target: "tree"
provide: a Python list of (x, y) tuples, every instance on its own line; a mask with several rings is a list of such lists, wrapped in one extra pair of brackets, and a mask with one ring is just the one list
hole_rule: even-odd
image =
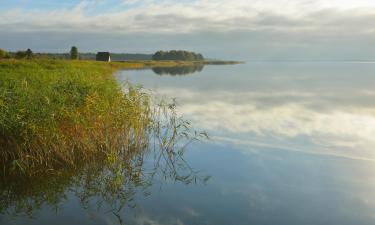
[(201, 54), (197, 54), (197, 60), (199, 61), (203, 61), (204, 59), (203, 55)]
[(77, 60), (78, 58), (78, 51), (77, 47), (73, 46), (72, 48), (71, 46), (70, 57), (72, 60)]
[(165, 52), (161, 51), (156, 52), (152, 57), (153, 60), (175, 60), (194, 61), (200, 61), (204, 60), (204, 58), (202, 54), (199, 54), (192, 52), (178, 50), (173, 50)]
[(162, 60), (163, 56), (163, 51), (157, 51), (152, 57), (153, 60)]
[(0, 50), (0, 59), (5, 58), (9, 57), (8, 56), (8, 54), (5, 50), (1, 49)]
[(15, 54), (15, 58), (20, 59), (22, 59), (26, 57), (27, 55), (26, 51), (17, 51)]
[(31, 49), (28, 48), (26, 52), (24, 53), (26, 53), (26, 57), (27, 59), (31, 59), (33, 57), (33, 53)]

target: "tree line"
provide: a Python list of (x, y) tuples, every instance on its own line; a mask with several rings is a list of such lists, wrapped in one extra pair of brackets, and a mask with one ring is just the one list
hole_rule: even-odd
[(175, 60), (194, 61), (200, 61), (204, 60), (204, 59), (203, 55), (198, 53), (180, 50), (173, 50), (169, 51), (157, 51), (152, 57), (153, 60)]
[[(203, 55), (199, 53), (192, 52), (180, 50), (173, 50), (169, 51), (158, 51), (152, 55), (142, 54), (113, 54), (114, 58), (116, 56), (118, 61), (119, 60), (171, 60), (194, 61), (203, 61), (204, 59)], [(7, 52), (1, 49), (0, 50), (0, 59), (3, 58), (29, 59), (36, 58), (44, 58), (67, 59), (77, 60), (80, 59), (85, 59), (87, 60), (94, 59), (96, 54), (94, 53), (79, 53), (78, 48), (73, 45), (69, 53), (35, 53), (30, 49), (14, 52)]]
[(0, 49), (0, 59), (8, 59), (12, 58), (17, 59), (24, 59), (43, 58), (53, 58), (49, 56), (53, 54), (45, 53), (35, 53), (30, 49), (29, 48), (26, 50), (21, 50), (14, 52), (8, 52), (2, 49)]
[[(22, 59), (43, 58), (52, 59), (58, 59), (65, 60), (63, 59), (80, 60), (96, 60), (96, 53), (81, 53), (76, 46), (72, 46), (69, 52), (63, 53), (35, 53), (30, 49), (25, 50), (21, 50), (14, 52), (8, 52), (0, 48), (0, 59), (7, 59), (11, 58)], [(143, 54), (135, 53), (137, 54), (127, 53), (111, 53), (111, 58), (116, 61), (135, 60), (152, 60), (152, 54)]]
[(33, 58), (34, 54), (31, 49), (27, 49), (26, 51), (18, 51), (14, 53), (10, 53), (5, 51), (6, 50), (0, 49), (0, 59), (5, 58), (15, 58), (20, 59), (25, 58), (29, 59)]
[(22, 59), (42, 58), (58, 58), (65, 59), (69, 58), (75, 60), (79, 59), (78, 47), (73, 46), (70, 51), (69, 53), (35, 53), (29, 48), (26, 50), (21, 50), (14, 52), (8, 52), (2, 49), (0, 49), (0, 59), (5, 59), (9, 58)]

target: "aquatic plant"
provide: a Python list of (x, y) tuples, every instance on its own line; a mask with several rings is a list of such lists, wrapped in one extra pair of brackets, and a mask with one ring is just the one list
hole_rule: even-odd
[[(202, 176), (187, 164), (183, 157), (187, 145), (193, 141), (207, 138), (207, 133), (194, 131), (188, 122), (176, 114), (176, 102), (158, 101), (158, 104), (152, 104), (150, 95), (145, 93), (140, 87), (133, 86), (127, 83), (121, 88), (111, 75), (119, 65), (103, 63), (78, 61), (48, 60), (0, 60), (0, 163), (2, 170), (0, 174), (0, 213), (8, 213), (14, 215), (25, 214), (31, 217), (35, 211), (46, 205), (58, 211), (60, 202), (66, 199), (68, 194), (72, 193), (79, 198), (85, 208), (94, 197), (98, 208), (104, 204), (109, 207), (114, 215), (127, 205), (133, 206), (133, 196), (139, 189), (148, 195), (147, 189), (155, 179), (167, 179), (188, 184), (200, 181), (206, 182), (208, 177)], [(150, 156), (154, 162), (145, 166), (145, 160)]]
[(79, 162), (90, 160), (97, 154), (109, 155), (121, 148), (137, 145), (144, 145), (147, 141), (143, 135), (149, 128), (150, 122), (150, 112), (149, 97), (138, 88), (129, 85), (125, 94), (111, 75), (115, 69), (110, 65), (93, 62), (79, 62), (56, 60), (33, 60), (27, 61), (8, 60), (0, 62), (0, 165), (4, 172), (10, 172), (16, 170), (27, 172), (32, 168), (42, 165), (49, 169), (62, 165), (75, 167)]
[(8, 174), (0, 174), (0, 214), (7, 214), (15, 217), (22, 216), (31, 217), (45, 206), (57, 212), (60, 208), (61, 203), (70, 196), (76, 196), (84, 209), (94, 207), (99, 211), (113, 214), (121, 223), (122, 219), (119, 213), (126, 207), (135, 207), (137, 202), (133, 198), (138, 193), (142, 193), (146, 197), (151, 194), (149, 188), (156, 182), (161, 182), (165, 180), (180, 182), (187, 184), (205, 183), (210, 178), (190, 167), (183, 157), (188, 145), (194, 141), (209, 138), (205, 132), (198, 132), (193, 129), (188, 121), (177, 115), (175, 102), (161, 102), (152, 109), (151, 129), (141, 135), (150, 141), (143, 145), (132, 145), (127, 148), (121, 148), (108, 154), (97, 154), (89, 161), (83, 161), (74, 167), (62, 166), (58, 168), (48, 169), (43, 165), (32, 168), (33, 172), (25, 173), (19, 169)]

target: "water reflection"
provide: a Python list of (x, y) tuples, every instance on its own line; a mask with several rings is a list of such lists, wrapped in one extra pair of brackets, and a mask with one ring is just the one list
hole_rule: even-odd
[[(182, 224), (270, 224), (374, 224), (375, 196), (375, 151), (375, 105), (374, 78), (375, 64), (341, 63), (252, 63), (245, 65), (214, 67), (207, 67), (200, 76), (183, 76), (178, 79), (165, 76), (155, 76), (150, 72), (123, 73), (119, 78), (141, 83), (144, 87), (154, 89), (163, 96), (172, 96), (177, 98), (181, 104), (179, 110), (202, 129), (207, 130), (214, 141), (195, 152), (191, 157), (198, 165), (210, 172), (214, 178), (207, 190), (192, 191), (170, 187), (163, 197), (173, 208), (186, 207), (194, 212), (189, 216), (179, 211), (161, 210), (155, 211), (145, 205), (149, 217), (158, 219), (160, 214), (180, 219)], [(187, 196), (181, 200), (169, 199), (168, 194)]]
[(152, 70), (155, 74), (162, 75), (178, 76), (183, 75), (188, 75), (193, 73), (200, 72), (204, 69), (204, 65), (202, 64), (197, 64), (192, 66), (187, 66), (169, 67), (156, 67), (152, 68)]
[[(110, 214), (113, 221), (103, 220), (96, 224), (119, 224), (116, 214), (128, 224), (211, 224), (220, 225), (235, 224), (239, 225), (258, 224), (331, 224), (344, 225), (359, 224), (374, 225), (375, 195), (375, 166), (374, 162), (375, 108), (374, 78), (375, 64), (363, 64), (255, 63), (253, 64), (221, 67), (207, 66), (200, 76), (155, 76), (153, 71), (125, 71), (118, 79), (128, 80), (154, 90), (164, 96), (177, 97), (179, 104), (178, 111), (198, 129), (208, 131), (213, 141), (192, 144), (182, 159), (190, 161), (174, 173), (173, 166), (182, 163), (177, 154), (170, 154), (172, 160), (164, 161), (169, 155), (162, 156), (147, 149), (138, 159), (135, 155), (129, 155), (133, 160), (126, 164), (142, 164), (143, 169), (128, 170), (129, 192), (120, 196), (127, 196), (126, 205), (132, 206), (119, 209), (122, 204), (111, 204), (105, 201), (113, 196), (117, 199), (122, 198), (114, 194), (102, 193), (98, 190), (112, 190), (105, 183), (113, 183), (115, 193), (121, 193), (116, 185), (117, 166), (111, 164), (93, 171), (94, 176), (84, 170), (77, 178), (78, 185), (67, 188), (67, 192), (56, 192), (66, 196), (67, 200), (61, 199), (61, 205), (72, 210), (64, 210), (60, 218), (65, 224), (73, 221), (77, 224), (94, 224), (85, 220), (77, 220), (96, 210), (98, 201), (102, 206), (99, 215)], [(213, 176), (207, 186), (187, 186), (183, 184), (195, 182), (194, 176), (184, 180), (191, 171), (189, 167), (198, 168)], [(169, 149), (174, 145), (161, 135), (149, 142), (149, 146), (157, 146), (161, 143), (162, 149)], [(43, 214), (44, 221), (39, 219), (33, 224), (50, 224), (50, 214)], [(165, 131), (168, 137), (173, 136), (174, 130), (160, 124), (155, 125)], [(106, 179), (98, 179), (101, 183), (90, 182), (97, 176), (105, 178), (104, 173), (112, 174)], [(0, 217), (0, 224), (13, 224)], [(79, 207), (74, 205), (77, 196), (81, 199)], [(165, 181), (162, 188), (158, 187), (159, 178)], [(3, 181), (5, 187), (15, 181)], [(48, 177), (50, 185), (58, 182)], [(127, 174), (122, 165), (119, 173)], [(10, 197), (25, 195), (20, 192)], [(177, 148), (184, 147), (181, 141)], [(17, 185), (13, 185), (12, 190), (17, 190)], [(8, 205), (8, 211), (15, 208)], [(83, 206), (88, 210), (80, 211)], [(70, 185), (68, 178), (66, 188)], [(132, 208), (136, 202), (138, 207)], [(82, 185), (83, 181), (89, 185)]]
[(124, 224), (123, 216), (125, 208), (134, 208), (137, 203), (134, 199), (137, 194), (141, 194), (147, 197), (151, 194), (150, 187), (156, 182), (179, 182), (183, 184), (204, 183), (210, 178), (203, 175), (191, 167), (184, 158), (186, 147), (192, 142), (207, 138), (207, 133), (194, 131), (189, 122), (178, 116), (175, 110), (176, 103), (162, 103), (153, 109), (153, 125), (147, 134), (149, 142), (143, 145), (135, 145), (115, 153), (94, 156), (91, 161), (83, 162), (75, 167), (64, 167), (49, 169), (41, 167), (35, 168), (34, 172), (24, 173), (20, 170), (8, 171), (0, 174), (0, 215), (6, 215), (8, 223), (27, 217), (37, 219), (39, 214), (47, 209), (53, 209), (57, 215), (67, 201), (73, 198), (78, 199), (82, 209), (96, 208), (97, 214), (111, 214), (118, 220), (118, 224)]
[(247, 149), (251, 146), (261, 146), (276, 147), (288, 150), (337, 156), (359, 159), (365, 159), (375, 160), (375, 154), (372, 150), (375, 146), (375, 116), (374, 93), (371, 89), (374, 83), (373, 74), (373, 64), (298, 64), (256, 64), (221, 67), (207, 67), (203, 75), (196, 79), (182, 78), (177, 80), (165, 78), (160, 79), (149, 76), (138, 76), (134, 79), (130, 78), (133, 82), (139, 82), (148, 87), (156, 87), (161, 95), (175, 97), (181, 101), (181, 112), (203, 129), (208, 130), (219, 143), (233, 144), (242, 146)]

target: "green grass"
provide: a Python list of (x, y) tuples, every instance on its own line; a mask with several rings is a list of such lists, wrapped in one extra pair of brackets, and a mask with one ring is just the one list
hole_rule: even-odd
[(116, 69), (141, 66), (136, 63), (103, 63), (91, 61), (43, 60), (0, 60), (0, 164), (3, 170), (8, 172), (14, 170), (26, 172), (43, 164), (46, 168), (54, 168), (58, 166), (70, 166), (75, 167), (79, 162), (89, 160), (97, 154), (103, 154), (109, 157), (121, 149), (126, 149), (130, 146), (142, 145), (147, 141), (144, 135), (148, 128), (151, 121), (150, 114), (149, 96), (145, 94), (139, 89), (129, 85), (125, 94), (113, 78), (112, 74)]

